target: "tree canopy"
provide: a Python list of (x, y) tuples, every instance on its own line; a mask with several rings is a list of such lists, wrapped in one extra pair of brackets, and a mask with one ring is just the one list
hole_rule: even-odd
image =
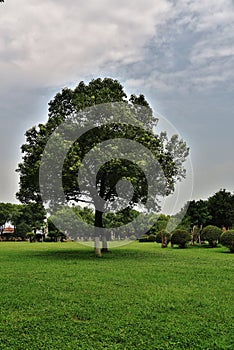
[[(17, 197), (22, 203), (42, 203), (41, 191), (49, 191), (51, 197), (47, 198), (49, 206), (61, 210), (59, 206), (65, 198), (67, 203), (92, 203), (95, 210), (95, 228), (103, 228), (103, 211), (105, 204), (110, 205), (120, 197), (119, 192), (125, 195), (129, 194), (129, 203), (121, 209), (121, 200), (115, 209), (118, 211), (130, 209), (137, 205), (150, 203), (147, 208), (156, 211), (160, 208), (159, 202), (155, 200), (155, 193), (159, 196), (164, 196), (173, 192), (175, 183), (185, 176), (184, 163), (189, 151), (184, 141), (179, 139), (178, 135), (173, 135), (170, 140), (165, 133), (155, 134), (154, 129), (157, 123), (152, 110), (143, 95), (132, 95), (128, 98), (121, 84), (116, 80), (108, 78), (102, 79), (98, 78), (85, 84), (82, 80), (75, 89), (65, 88), (54, 97), (49, 103), (49, 114), (47, 123), (34, 126), (26, 132), (26, 142), (21, 148), (23, 155), (23, 159), (17, 170), (20, 174), (20, 187)], [(153, 156), (158, 164), (154, 171), (143, 172), (151, 165), (148, 155), (148, 150)], [(77, 183), (77, 174), (83, 171), (83, 184)], [(43, 179), (43, 186), (40, 187), (40, 170), (44, 168)], [(63, 186), (63, 194), (58, 191), (56, 185), (59, 181)], [(61, 155), (64, 156), (61, 173), (58, 165)], [(77, 138), (77, 132), (83, 129), (87, 130)], [(95, 176), (94, 188), (89, 184)], [(65, 138), (69, 130), (69, 138)], [(150, 187), (149, 182), (155, 184)]]

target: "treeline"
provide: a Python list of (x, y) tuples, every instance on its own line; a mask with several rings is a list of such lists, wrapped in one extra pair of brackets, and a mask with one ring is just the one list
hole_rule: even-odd
[[(43, 230), (45, 225), (46, 212), (42, 205), (33, 203), (21, 205), (21, 204), (4, 203), (0, 203), (0, 238), (3, 240), (24, 240), (27, 238), (27, 234), (32, 232), (36, 234), (37, 230)], [(14, 228), (13, 233), (6, 230), (9, 222)]]
[(229, 229), (234, 228), (234, 194), (225, 190), (226, 189), (222, 189), (206, 200), (192, 201), (181, 212), (177, 214), (178, 218), (184, 211), (187, 211), (180, 225), (184, 228), (191, 229), (196, 226), (201, 228), (208, 225), (213, 225), (218, 227), (223, 228)]
[(184, 249), (190, 242), (191, 245), (200, 244), (207, 244), (211, 247), (217, 246), (220, 243), (229, 248), (232, 253), (234, 249), (234, 194), (223, 189), (222, 189), (206, 200), (191, 201), (176, 215), (169, 217), (170, 216), (161, 215), (158, 220), (148, 232), (139, 239), (140, 242), (157, 242), (162, 244), (162, 247), (167, 247), (170, 241), (172, 246), (175, 244)]
[[(234, 194), (222, 189), (206, 200), (191, 201), (177, 214), (172, 216), (161, 214), (155, 214), (151, 216), (151, 222), (153, 225), (144, 236), (140, 238), (140, 241), (157, 241), (166, 247), (170, 241), (174, 245), (179, 240), (181, 246), (191, 240), (191, 244), (201, 243), (203, 241), (208, 241), (211, 246), (216, 244), (219, 240), (223, 231), (229, 231), (234, 228)], [(71, 224), (72, 220), (66, 210), (57, 213), (56, 222), (60, 220), (66, 224), (66, 234), (58, 230), (53, 223), (55, 221), (53, 217), (46, 219), (46, 212), (42, 205), (34, 203), (21, 205), (23, 204), (0, 203), (0, 238), (3, 240), (41, 240), (41, 236), (36, 235), (39, 229), (49, 240), (54, 241), (63, 240), (67, 237), (72, 229)], [(112, 213), (104, 214), (103, 219), (104, 227), (109, 228), (121, 226), (131, 223), (135, 218), (136, 226), (131, 231), (135, 230), (136, 234), (130, 236), (128, 231), (124, 232), (122, 237), (107, 237), (108, 240), (123, 239), (127, 237), (131, 239), (139, 238), (137, 232), (140, 226), (140, 222), (137, 223), (138, 211), (127, 208), (116, 214)], [(76, 214), (85, 222), (94, 226), (94, 214), (92, 210), (88, 208), (81, 208), (77, 206), (73, 208)], [(14, 233), (4, 231), (5, 226), (8, 221), (14, 226)], [(205, 227), (217, 227), (212, 232), (206, 233)], [(83, 232), (79, 234), (79, 227), (77, 227), (77, 237), (82, 239)], [(177, 234), (172, 237), (172, 231)], [(90, 233), (85, 233), (86, 239)]]

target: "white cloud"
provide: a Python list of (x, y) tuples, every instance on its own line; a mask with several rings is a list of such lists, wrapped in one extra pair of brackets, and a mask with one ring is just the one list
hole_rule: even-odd
[(147, 41), (155, 34), (157, 23), (162, 23), (169, 13), (171, 6), (167, 0), (149, 1), (143, 2), (139, 0), (126, 2), (122, 0), (117, 2), (104, 0), (94, 1), (89, 0), (85, 2), (77, 1), (66, 2), (62, 1), (40, 1), (30, 0), (28, 1), (21, 1), (20, 5), (15, 1), (9, 2), (2, 8), (0, 28), (1, 33), (0, 48), (1, 59), (0, 68), (6, 75), (10, 75), (16, 85), (17, 80), (26, 85), (54, 85), (63, 83), (93, 72), (94, 74), (109, 62), (121, 65), (132, 63), (142, 59), (142, 50)]
[[(212, 0), (207, 0), (203, 2), (192, 0), (179, 0), (174, 2), (167, 0), (153, 0), (117, 1), (104, 0), (83, 2), (79, 1), (49, 1), (23, 0), (20, 5), (14, 0), (1, 7), (1, 16), (0, 29), (1, 33), (0, 46), (0, 62), (1, 80), (5, 82), (5, 86), (21, 86), (36, 87), (62, 85), (82, 79), (87, 76), (110, 75), (119, 75), (127, 66), (127, 80), (142, 80), (144, 84), (156, 86), (164, 90), (172, 90), (179, 87), (183, 90), (194, 87), (200, 89), (200, 78), (205, 82), (204, 88), (212, 88), (221, 82), (226, 83), (226, 77), (233, 77), (234, 34), (234, 8), (232, 0), (221, 0), (216, 3)], [(203, 67), (208, 66), (207, 73)]]
[[(212, 0), (208, 0), (204, 2), (192, 0), (180, 0), (174, 2), (174, 6), (171, 10), (171, 15), (166, 22), (158, 25), (157, 32), (145, 57), (150, 67), (143, 80), (149, 87), (154, 87), (164, 93), (171, 93), (176, 90), (182, 93), (191, 92), (191, 90), (205, 91), (213, 89), (221, 89), (233, 90), (234, 80), (234, 9), (233, 2), (229, 0), (222, 0), (216, 3)], [(142, 71), (140, 78), (137, 72), (139, 71), (137, 65), (133, 73), (136, 80), (142, 79)], [(133, 84), (134, 78), (132, 75), (130, 78)], [(162, 33), (161, 37), (157, 33)]]
[(225, 25), (232, 22), (234, 18), (234, 14), (233, 12), (234, 8), (232, 0), (223, 0), (216, 2), (212, 0), (208, 0), (204, 1), (190, 1), (187, 5), (190, 11), (199, 17), (197, 24), (197, 30), (207, 30), (205, 29), (212, 30), (217, 29), (218, 25), (219, 26)]

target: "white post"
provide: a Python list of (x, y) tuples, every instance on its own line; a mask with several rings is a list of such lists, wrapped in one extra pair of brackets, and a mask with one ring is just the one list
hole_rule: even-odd
[(104, 252), (108, 252), (107, 242), (106, 235), (103, 235), (102, 238), (102, 251)]
[(97, 257), (101, 257), (100, 242), (100, 241), (99, 237), (95, 237), (94, 246), (95, 254)]

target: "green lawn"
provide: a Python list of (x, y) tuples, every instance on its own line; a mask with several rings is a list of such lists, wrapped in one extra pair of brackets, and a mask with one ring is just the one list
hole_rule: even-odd
[(0, 242), (0, 268), (1, 272), (0, 297), (1, 308), (0, 325), (0, 349), (40, 350), (45, 349), (73, 350), (78, 349), (151, 349), (234, 349), (234, 285), (233, 281), (234, 257), (226, 248), (216, 248), (162, 249), (156, 243), (135, 243), (118, 248), (112, 248), (111, 252), (102, 258), (94, 258), (92, 249), (75, 243), (8, 243)]

